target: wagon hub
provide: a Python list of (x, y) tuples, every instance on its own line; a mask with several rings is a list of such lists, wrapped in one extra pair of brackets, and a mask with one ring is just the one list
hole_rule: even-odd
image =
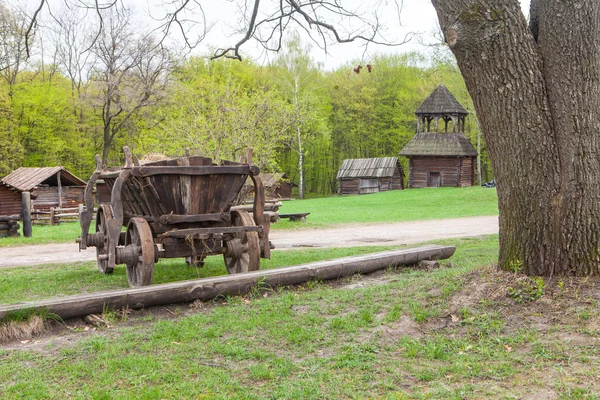
[(89, 247), (104, 247), (105, 241), (105, 236), (103, 232), (95, 232), (97, 233), (89, 234), (87, 236), (86, 245)]
[(226, 247), (226, 251), (225, 256), (230, 257), (235, 259), (239, 259), (242, 255), (247, 247), (243, 245), (240, 238), (234, 238), (225, 242)]

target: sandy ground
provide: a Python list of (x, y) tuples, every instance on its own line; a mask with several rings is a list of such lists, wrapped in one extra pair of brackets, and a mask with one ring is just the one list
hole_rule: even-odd
[[(381, 224), (354, 224), (341, 227), (326, 229), (316, 229), (292, 231), (283, 231), (273, 230), (269, 236), (276, 249), (344, 247), (410, 244), (439, 239), (475, 236), (498, 233), (498, 219), (495, 215), (491, 217), (476, 217)], [(8, 247), (0, 248), (0, 268), (57, 263), (69, 263), (96, 260), (95, 247), (79, 253), (77, 243)]]

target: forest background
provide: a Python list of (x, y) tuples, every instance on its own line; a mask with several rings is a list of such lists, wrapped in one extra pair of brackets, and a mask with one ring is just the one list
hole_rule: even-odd
[[(284, 172), (294, 182), (299, 184), (302, 170), (304, 194), (308, 196), (328, 195), (336, 192), (336, 173), (343, 160), (349, 158), (395, 157), (416, 132), (415, 109), (442, 82), (470, 113), (465, 130), (472, 143), (476, 146), (478, 133), (472, 102), (452, 56), (440, 47), (431, 51), (380, 55), (367, 60), (357, 61), (329, 71), (310, 57), (310, 47), (292, 31), (283, 49), (273, 60), (262, 65), (249, 59), (242, 61), (183, 55), (175, 46), (168, 46), (133, 23), (131, 11), (126, 9), (106, 10), (102, 36), (84, 16), (73, 12), (54, 15), (45, 32), (40, 31), (27, 47), (23, 41), (28, 19), (16, 12), (0, 5), (0, 177), (21, 166), (37, 167), (62, 165), (86, 181), (95, 167), (94, 154), (102, 154), (105, 165), (114, 166), (123, 164), (121, 148), (127, 144), (139, 158), (156, 153), (168, 156), (181, 156), (188, 149), (191, 154), (201, 154), (216, 159), (238, 159), (249, 145), (254, 148), (254, 161), (263, 171)], [(481, 137), (482, 181), (492, 179), (484, 141)], [(400, 158), (404, 170), (408, 171), (408, 159)]]

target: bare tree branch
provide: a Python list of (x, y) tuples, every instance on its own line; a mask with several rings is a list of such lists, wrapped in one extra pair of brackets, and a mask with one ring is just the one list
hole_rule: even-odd
[(27, 57), (31, 56), (30, 55), (30, 46), (29, 41), (33, 33), (34, 28), (37, 24), (38, 17), (43, 7), (46, 3), (46, 0), (41, 0), (39, 5), (33, 15), (29, 25), (25, 33), (25, 45)]
[[(411, 40), (412, 33), (406, 34), (402, 40), (390, 40), (383, 35), (384, 25), (380, 19), (383, 5), (389, 5), (399, 14), (403, 5), (403, 0), (369, 0), (373, 5), (360, 5), (364, 11), (348, 10), (340, 0), (273, 0), (269, 1), (253, 0), (231, 0), (240, 2), (240, 13), (242, 17), (238, 31), (242, 36), (236, 43), (228, 47), (220, 47), (212, 55), (212, 59), (223, 57), (241, 60), (240, 50), (247, 42), (254, 40), (266, 51), (279, 51), (282, 46), (284, 31), (293, 27), (305, 32), (313, 42), (326, 52), (330, 44), (339, 43), (362, 42), (366, 49), (369, 44), (389, 46), (399, 46)], [(153, 32), (161, 32), (162, 38), (157, 41), (160, 46), (174, 34), (182, 38), (187, 49), (192, 49), (205, 39), (208, 32), (212, 26), (208, 19), (203, 6), (205, 0), (163, 0), (163, 17), (150, 17), (160, 23)], [(100, 31), (106, 29), (100, 10), (122, 7), (121, 0), (62, 0), (66, 4), (76, 7), (96, 10), (99, 22), (99, 30), (96, 40), (100, 39)], [(33, 32), (44, 6), (49, 7), (48, 0), (39, 0), (39, 5), (32, 17), (26, 34), (28, 39)]]
[[(214, 59), (222, 57), (231, 58), (237, 59), (241, 61), (242, 59), (239, 53), (239, 48), (251, 38), (254, 33), (257, 15), (259, 10), (260, 0), (254, 0), (254, 6), (253, 10), (247, 31), (245, 37), (241, 40), (233, 47), (226, 49), (221, 49), (217, 50), (211, 59)], [(233, 51), (234, 53), (233, 57), (229, 53)]]

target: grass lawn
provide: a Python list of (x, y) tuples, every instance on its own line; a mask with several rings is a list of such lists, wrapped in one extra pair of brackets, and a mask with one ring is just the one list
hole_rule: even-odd
[[(428, 270), (408, 268), (389, 269), (374, 276), (356, 276), (329, 283), (311, 282), (296, 288), (258, 288), (245, 297), (227, 297), (212, 302), (156, 308), (137, 312), (104, 314), (111, 323), (111, 328), (92, 329), (77, 321), (68, 321), (66, 326), (58, 326), (59, 337), (46, 336), (25, 343), (13, 342), (0, 349), (0, 398), (23, 398), (160, 399), (164, 398), (317, 399), (329, 398), (452, 399), (517, 398), (598, 399), (600, 394), (600, 325), (597, 281), (583, 279), (546, 282), (542, 296), (537, 301), (520, 304), (506, 294), (509, 287), (515, 287), (526, 278), (512, 273), (498, 272), (492, 267), (497, 255), (497, 235), (480, 238), (446, 240), (442, 243), (458, 245), (450, 267)], [(305, 256), (288, 252), (290, 259)]]
[(386, 192), (364, 195), (337, 196), (322, 198), (302, 200), (284, 201), (283, 206), (279, 209), (279, 213), (298, 213), (311, 212), (307, 220), (299, 224), (283, 220), (273, 225), (273, 229), (283, 229), (309, 227), (328, 227), (332, 225), (351, 223), (374, 223), (412, 221), (480, 216), (498, 215), (497, 196), (495, 189), (487, 189), (475, 186), (466, 188), (429, 188)]
[[(0, 248), (4, 247), (22, 245), (45, 244), (54, 243), (75, 243), (76, 238), (81, 235), (81, 228), (79, 222), (65, 222), (58, 225), (32, 225), (32, 238), (27, 238), (22, 236), (17, 238), (0, 238)], [(93, 232), (95, 228), (95, 223), (92, 223), (92, 227), (90, 231)], [(19, 223), (22, 227), (22, 222)], [(20, 232), (22, 235), (22, 228)]]
[[(284, 220), (272, 225), (272, 229), (291, 229), (322, 228), (351, 223), (371, 223), (396, 222), (494, 215), (498, 214), (496, 189), (486, 189), (479, 187), (467, 188), (432, 188), (386, 192), (366, 195), (346, 196), (336, 196), (324, 198), (288, 201), (279, 209), (280, 213), (294, 213), (311, 212), (306, 221), (294, 222)], [(79, 222), (70, 222), (54, 226), (33, 226), (33, 238), (0, 238), (0, 247), (31, 244), (37, 244), (74, 242), (80, 234)]]

